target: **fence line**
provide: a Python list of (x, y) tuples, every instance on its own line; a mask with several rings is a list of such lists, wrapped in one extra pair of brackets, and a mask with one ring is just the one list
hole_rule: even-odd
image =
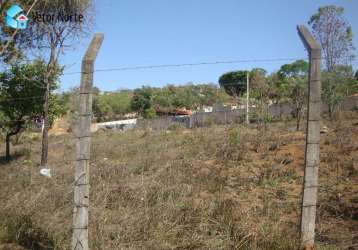
[[(245, 119), (246, 109), (238, 109), (234, 110), (227, 110), (208, 112), (201, 112), (195, 113), (190, 116), (167, 116), (159, 117), (152, 119), (138, 119), (135, 128), (142, 128), (149, 127), (153, 129), (166, 129), (172, 125), (179, 125), (188, 128), (200, 127), (207, 126), (211, 124), (225, 124), (242, 123)], [(268, 107), (268, 113), (270, 117), (275, 120), (280, 119), (292, 117), (293, 107), (288, 104), (274, 104)], [(342, 101), (339, 108), (343, 111), (351, 111), (358, 107), (358, 98), (354, 97), (352, 98), (348, 98)], [(251, 117), (258, 109), (250, 106), (251, 121), (259, 120), (259, 117)], [(322, 102), (322, 113), (328, 113), (328, 106)]]

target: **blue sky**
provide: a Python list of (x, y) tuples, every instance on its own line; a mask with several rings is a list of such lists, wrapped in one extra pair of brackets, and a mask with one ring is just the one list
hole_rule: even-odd
[[(102, 32), (105, 36), (103, 44), (95, 65), (96, 69), (129, 67), (141, 65), (150, 65), (192, 63), (212, 61), (243, 60), (285, 58), (306, 58), (307, 54), (297, 34), (296, 29), (296, 24), (306, 24), (312, 14), (316, 12), (319, 6), (333, 4), (345, 7), (345, 16), (352, 26), (354, 34), (354, 46), (358, 48), (358, 1), (354, 0), (327, 1), (317, 0), (219, 0), (96, 0), (95, 5), (95, 25), (92, 32)], [(261, 67), (270, 72), (279, 69), (284, 62), (244, 63), (174, 68), (151, 69), (122, 71), (96, 72), (94, 78), (94, 84), (102, 90), (132, 89), (143, 85), (154, 86), (162, 86), (169, 83), (173, 84), (217, 82), (220, 75), (227, 71), (257, 67)], [(61, 57), (61, 63), (67, 66), (65, 72), (73, 72), (80, 71), (81, 59), (90, 40), (90, 36), (71, 50)], [(61, 82), (61, 89), (66, 90), (79, 84), (80, 80), (80, 74), (62, 75)]]

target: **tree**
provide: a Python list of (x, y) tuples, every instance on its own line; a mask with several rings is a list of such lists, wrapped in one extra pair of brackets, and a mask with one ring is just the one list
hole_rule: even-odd
[[(15, 57), (25, 56), (20, 46), (28, 48), (37, 49), (41, 55), (48, 53), (44, 58), (47, 62), (47, 73), (42, 84), (45, 90), (44, 94), (43, 109), (44, 125), (42, 144), (41, 165), (47, 165), (48, 140), (49, 114), (50, 79), (55, 73), (55, 68), (58, 62), (59, 55), (67, 48), (74, 44), (84, 33), (85, 28), (89, 26), (91, 19), (93, 15), (89, 15), (91, 0), (22, 0), (17, 2), (30, 16), (31, 24), (24, 30), (20, 32), (11, 30), (5, 27), (4, 32), (1, 32), (0, 39), (1, 53), (0, 57), (9, 60)], [(1, 3), (0, 8), (2, 12), (6, 10), (8, 6), (15, 1), (6, 0)], [(38, 13), (40, 16), (44, 14), (55, 16), (51, 21), (38, 20)], [(69, 20), (68, 15), (77, 14), (77, 20)], [(4, 25), (0, 22), (2, 28)]]
[(313, 14), (308, 23), (312, 27), (313, 34), (316, 39), (320, 44), (323, 52), (326, 70), (330, 72), (334, 71), (335, 67), (338, 65), (346, 64), (352, 61), (354, 57), (353, 53), (354, 49), (353, 43), (352, 41), (353, 35), (351, 26), (348, 23), (343, 16), (344, 12), (344, 7), (339, 7), (332, 5), (324, 6), (319, 8), (317, 13)]
[(228, 72), (219, 77), (219, 83), (220, 87), (224, 88), (225, 92), (229, 95), (232, 96), (237, 99), (240, 96), (246, 91), (246, 83), (247, 75), (248, 71), (245, 71), (242, 70), (238, 71), (234, 71)]
[(278, 70), (278, 75), (281, 81), (280, 84), (281, 89), (284, 94), (290, 101), (293, 105), (293, 115), (296, 119), (296, 129), (299, 130), (300, 126), (300, 121), (303, 113), (303, 107), (306, 99), (307, 91), (307, 85), (309, 65), (306, 61), (302, 60), (298, 60), (293, 63), (282, 65), (279, 71)]
[(357, 70), (354, 77), (356, 81), (357, 80), (358, 82), (358, 70)]
[[(46, 65), (42, 61), (38, 61), (33, 64), (14, 65), (8, 70), (0, 74), (0, 114), (1, 118), (0, 123), (0, 127), (3, 133), (5, 133), (6, 149), (6, 159), (10, 159), (10, 138), (24, 130), (26, 126), (36, 118), (40, 117), (43, 110), (42, 102), (42, 98), (44, 90), (39, 84), (43, 81), (46, 69)], [(50, 96), (50, 120), (54, 120), (55, 116), (61, 111), (57, 102), (56, 96)], [(54, 90), (57, 86), (57, 82), (60, 71), (60, 67), (56, 67), (56, 74), (51, 80), (51, 90)]]
[(288, 64), (282, 65), (278, 73), (278, 74), (281, 79), (293, 77), (306, 77), (309, 69), (309, 65), (306, 61), (302, 60), (298, 60), (291, 64)]
[(193, 90), (196, 94), (195, 98), (196, 98), (198, 102), (198, 106), (202, 107), (203, 106), (211, 106), (218, 103), (223, 103), (227, 101), (229, 101), (230, 98), (223, 89), (219, 88), (220, 87), (211, 83), (205, 84), (195, 85)]
[(112, 92), (101, 94), (93, 94), (93, 108), (94, 114), (99, 120), (112, 119), (116, 119), (118, 115), (123, 115), (130, 112), (130, 104), (132, 93), (131, 91), (124, 90), (120, 91)]
[(333, 114), (334, 114), (338, 105), (343, 99), (346, 96), (356, 93), (358, 88), (355, 80), (353, 70), (351, 66), (342, 65), (338, 65), (333, 72), (326, 71), (322, 73), (322, 95), (323, 101), (327, 104), (328, 108), (328, 113), (330, 118), (333, 118)]
[[(32, 13), (36, 13), (29, 19), (35, 20), (25, 29), (24, 36), (28, 36), (28, 41), (32, 47), (38, 50), (40, 54), (47, 54), (44, 58), (47, 63), (47, 68), (45, 76), (42, 83), (44, 89), (43, 108), (44, 127), (42, 139), (41, 166), (47, 166), (48, 148), (49, 111), (50, 79), (56, 74), (55, 69), (61, 54), (67, 48), (71, 47), (85, 34), (87, 29), (91, 23), (90, 12), (91, 0), (41, 0), (35, 5)], [(55, 15), (51, 21), (38, 20), (37, 13), (51, 15)], [(60, 17), (62, 16), (77, 14), (77, 19), (66, 19)]]
[(265, 84), (266, 80), (266, 76), (267, 72), (265, 69), (259, 68), (255, 68), (251, 70), (249, 74), (250, 86), (250, 90), (254, 90), (259, 88), (263, 85)]
[(265, 126), (268, 120), (269, 116), (269, 109), (268, 111), (272, 91), (270, 81), (270, 77), (266, 77), (267, 71), (261, 68), (255, 68), (249, 72), (249, 76), (250, 84), (249, 89), (250, 87), (250, 95), (255, 101), (255, 113), (258, 117), (260, 122), (264, 122)]
[(164, 87), (156, 91), (156, 93), (153, 97), (153, 105), (156, 107), (161, 107), (172, 108), (172, 106), (173, 96), (175, 92), (170, 91), (169, 87), (167, 86)]
[(165, 86), (161, 88), (152, 88), (152, 105), (158, 110), (172, 110), (176, 108), (181, 108), (196, 109), (203, 106), (212, 105), (216, 103), (221, 103), (231, 98), (221, 89), (217, 86), (213, 84), (195, 84), (189, 83), (187, 84), (178, 86), (170, 85)]
[(151, 113), (152, 112), (148, 112), (153, 108), (153, 102), (152, 104), (153, 96), (153, 90), (149, 87), (144, 87), (136, 89), (135, 88), (131, 102), (131, 106), (132, 110), (136, 111), (143, 115), (145, 118), (147, 113)]
[(177, 108), (193, 108), (199, 106), (199, 103), (198, 94), (193, 91), (193, 86), (191, 85), (187, 85), (185, 86), (181, 86), (176, 88), (176, 91), (173, 97), (172, 102), (172, 106), (176, 107)]

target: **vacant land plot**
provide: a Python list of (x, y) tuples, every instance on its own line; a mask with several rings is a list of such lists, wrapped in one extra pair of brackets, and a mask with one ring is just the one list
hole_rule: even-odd
[[(135, 130), (124, 133), (98, 132), (93, 137), (91, 172), (90, 233), (91, 249), (284, 249), (293, 249), (297, 247), (304, 157), (304, 133), (292, 131), (293, 123), (270, 123), (266, 128), (254, 125), (249, 128), (240, 125), (218, 126), (188, 130), (180, 128), (159, 131)], [(49, 164), (53, 172), (53, 178), (40, 177), (38, 173), (40, 142), (36, 137), (24, 136), (23, 144), (15, 146), (16, 154), (10, 163), (0, 162), (0, 249), (70, 249), (73, 201), (74, 141), (70, 134), (55, 135), (50, 138)], [(329, 131), (321, 136), (321, 155), (319, 201), (316, 239), (321, 249), (357, 249), (358, 245), (358, 113), (351, 113), (336, 122), (323, 122)]]

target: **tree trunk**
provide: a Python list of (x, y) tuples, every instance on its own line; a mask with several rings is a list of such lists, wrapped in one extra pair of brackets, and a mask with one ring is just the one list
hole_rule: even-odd
[(10, 160), (10, 140), (11, 136), (10, 134), (6, 134), (6, 153), (5, 158), (7, 161)]
[(6, 144), (5, 157), (6, 160), (10, 160), (10, 142), (11, 136), (18, 134), (21, 130), (23, 125), (24, 125), (24, 121), (22, 121), (22, 117), (21, 116), (18, 120), (18, 121), (15, 126), (14, 130), (10, 131), (7, 132), (5, 140)]
[(47, 66), (47, 70), (44, 81), (45, 89), (44, 97), (43, 112), (43, 118), (44, 126), (42, 136), (42, 143), (41, 162), (41, 166), (46, 167), (47, 167), (48, 159), (48, 140), (49, 118), (49, 106), (50, 84), (50, 80), (55, 68), (57, 63), (56, 58), (56, 47), (52, 47), (51, 49), (51, 53), (48, 65)]
[(44, 126), (42, 136), (42, 143), (41, 162), (41, 166), (45, 167), (47, 166), (48, 152), (48, 130), (49, 126), (48, 119), (49, 112), (48, 114), (49, 100), (49, 82), (47, 77), (45, 84), (46, 86), (44, 97), (43, 114), (43, 118)]
[(299, 131), (300, 127), (300, 114), (299, 110), (297, 110), (296, 115), (296, 131)]
[(328, 106), (328, 110), (329, 118), (332, 119), (332, 112), (333, 114), (332, 110), (332, 107), (329, 103)]

